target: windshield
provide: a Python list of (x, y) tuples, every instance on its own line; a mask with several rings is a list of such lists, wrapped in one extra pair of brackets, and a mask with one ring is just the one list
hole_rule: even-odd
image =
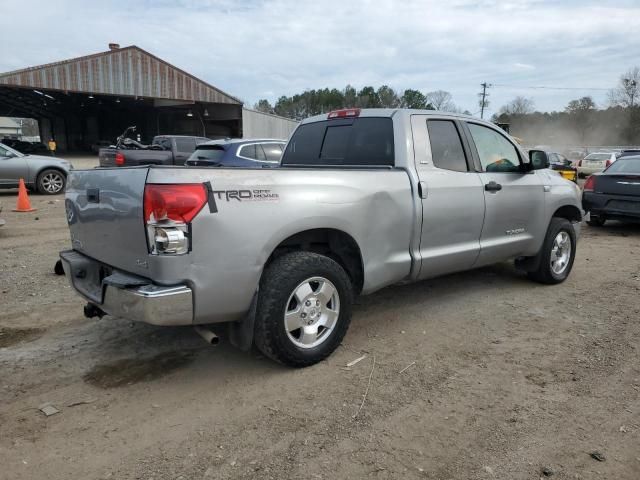
[(631, 157), (619, 159), (610, 166), (606, 171), (608, 173), (619, 173), (640, 174), (640, 156), (636, 157)]
[(225, 149), (220, 145), (200, 145), (191, 155), (188, 160), (189, 161), (195, 160), (196, 161), (200, 160), (211, 161), (215, 162), (222, 160), (225, 154)]
[(25, 156), (24, 154), (8, 146), (1, 142), (0, 147), (0, 156), (9, 156), (5, 154), (5, 150), (13, 154), (13, 156), (17, 157), (21, 157)]

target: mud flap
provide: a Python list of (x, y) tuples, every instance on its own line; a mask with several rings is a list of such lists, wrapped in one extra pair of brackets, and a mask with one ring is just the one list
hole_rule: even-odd
[(228, 325), (228, 334), (229, 342), (235, 347), (243, 351), (248, 351), (251, 349), (253, 342), (255, 318), (257, 304), (258, 292), (256, 291), (253, 297), (248, 313), (242, 321), (234, 322), (230, 322)]

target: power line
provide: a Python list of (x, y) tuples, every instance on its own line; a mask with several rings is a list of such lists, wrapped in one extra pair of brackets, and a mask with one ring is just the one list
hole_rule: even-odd
[(575, 90), (577, 91), (582, 90), (607, 91), (611, 88), (593, 87), (563, 87), (541, 86), (526, 86), (522, 85), (502, 84), (492, 84), (492, 86), (505, 87), (517, 88), (526, 89), (537, 89), (560, 90)]

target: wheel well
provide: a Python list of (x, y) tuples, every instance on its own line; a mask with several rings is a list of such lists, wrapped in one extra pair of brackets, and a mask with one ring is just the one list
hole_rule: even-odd
[(582, 215), (580, 211), (577, 207), (569, 205), (565, 205), (565, 206), (558, 208), (553, 215), (553, 217), (557, 217), (564, 218), (572, 222), (580, 222), (582, 219)]
[(339, 263), (345, 270), (351, 279), (355, 293), (361, 293), (364, 281), (364, 273), (361, 252), (355, 240), (348, 234), (342, 231), (334, 229), (312, 229), (295, 234), (282, 241), (274, 250), (267, 261), (267, 265), (276, 258), (292, 251), (308, 251), (325, 255)]

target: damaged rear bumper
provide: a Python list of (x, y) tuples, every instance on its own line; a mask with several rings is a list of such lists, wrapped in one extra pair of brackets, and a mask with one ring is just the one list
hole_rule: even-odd
[(164, 286), (155, 284), (147, 279), (115, 270), (74, 250), (60, 252), (60, 256), (66, 276), (73, 288), (93, 305), (106, 314), (113, 316), (151, 324), (167, 326), (193, 325), (193, 290), (185, 285)]

